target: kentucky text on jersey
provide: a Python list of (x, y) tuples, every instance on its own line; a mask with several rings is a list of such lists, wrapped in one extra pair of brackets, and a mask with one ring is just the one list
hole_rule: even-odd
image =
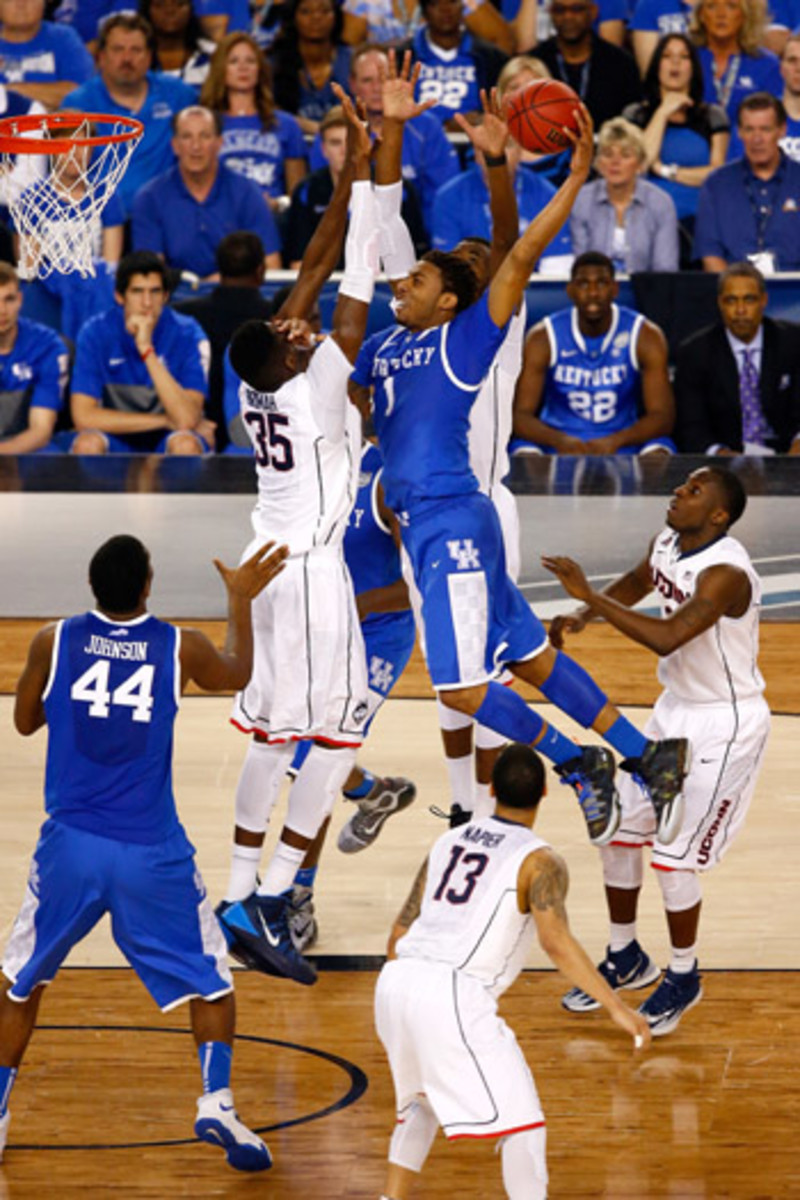
[(412, 347), (403, 351), (401, 355), (382, 360), (376, 360), (375, 371), (378, 376), (387, 377), (390, 373), (404, 369), (428, 366), (436, 350), (436, 347)]
[(627, 365), (599, 367), (593, 370), (572, 366), (561, 363), (554, 370), (553, 377), (555, 381), (582, 387), (617, 386), (623, 383), (627, 375)]
[(139, 661), (147, 661), (147, 643), (143, 641), (135, 642), (116, 642), (108, 638), (92, 634), (84, 648), (84, 654), (95, 655), (110, 658), (123, 659)]

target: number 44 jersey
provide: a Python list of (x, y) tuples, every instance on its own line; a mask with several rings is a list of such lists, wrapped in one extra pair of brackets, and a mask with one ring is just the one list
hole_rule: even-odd
[(493, 995), (498, 996), (509, 987), (523, 967), (534, 940), (535, 926), (529, 913), (520, 913), (517, 901), (517, 881), (520, 867), (529, 854), (546, 847), (546, 843), (525, 826), (493, 815), (471, 822), (441, 836), (430, 851), (426, 884), (420, 914), (397, 944), (398, 958), (413, 958), (445, 964), (480, 980)]
[(171, 771), (173, 726), (180, 698), (179, 630), (146, 614), (125, 623), (115, 622), (94, 611), (58, 622), (55, 633), (50, 673), (43, 698), (49, 733), (45, 785), (45, 803), (48, 815), (70, 826), (116, 840), (146, 844), (156, 843), (180, 830), (173, 793)]

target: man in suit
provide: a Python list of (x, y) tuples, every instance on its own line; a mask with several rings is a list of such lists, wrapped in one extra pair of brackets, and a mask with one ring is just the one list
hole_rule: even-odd
[(794, 324), (772, 320), (764, 315), (768, 299), (764, 278), (758, 269), (747, 261), (728, 266), (719, 276), (718, 295), (721, 322), (700, 331), (681, 343), (677, 353), (675, 387), (677, 411), (675, 437), (682, 452), (724, 455), (742, 454), (800, 454), (800, 328)]

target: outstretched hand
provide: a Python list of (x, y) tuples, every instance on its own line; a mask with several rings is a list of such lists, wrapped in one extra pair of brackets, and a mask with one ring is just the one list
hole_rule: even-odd
[(373, 144), (369, 129), (363, 104), (359, 99), (355, 103), (337, 82), (332, 82), (331, 86), (334, 93), (343, 110), (347, 125), (347, 147), (348, 155), (354, 163), (370, 161), (373, 149)]
[(543, 566), (554, 574), (567, 592), (575, 598), (588, 603), (593, 593), (581, 567), (570, 558), (563, 556), (542, 556), (541, 561)]
[(479, 124), (473, 124), (461, 113), (455, 113), (454, 118), (459, 127), (467, 136), (474, 147), (485, 155), (496, 157), (504, 153), (510, 135), (496, 88), (492, 88), (488, 96), (485, 89), (481, 89), (480, 93), (483, 115)]
[(415, 100), (414, 94), (421, 70), (421, 64), (417, 61), (412, 70), (410, 50), (405, 52), (402, 63), (398, 69), (396, 53), (392, 48), (388, 56), (388, 63), (382, 68), (385, 72), (382, 76), (382, 96), (383, 118), (405, 122), (435, 106), (436, 100), (430, 100), (420, 103)]
[(585, 105), (581, 104), (574, 109), (578, 130), (577, 134), (563, 126), (563, 132), (572, 144), (572, 157), (570, 171), (573, 176), (578, 176), (583, 182), (587, 179), (591, 169), (594, 157), (594, 125), (590, 114)]
[(283, 570), (284, 563), (289, 554), (289, 550), (286, 544), (274, 549), (275, 543), (271, 541), (262, 546), (258, 550), (235, 569), (231, 569), (216, 558), (213, 562), (224, 583), (229, 594), (252, 600)]

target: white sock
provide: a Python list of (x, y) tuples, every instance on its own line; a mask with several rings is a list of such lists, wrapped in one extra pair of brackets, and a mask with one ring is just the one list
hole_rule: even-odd
[(458, 758), (445, 757), (451, 789), (451, 802), (459, 804), (462, 809), (470, 812), (474, 811), (475, 795), (474, 762), (472, 753)]
[(475, 782), (475, 793), (473, 815), (478, 818), (490, 815), (494, 811), (495, 805), (495, 801), (490, 790), (491, 785), (487, 783)]
[(630, 943), (636, 939), (637, 931), (637, 926), (636, 922), (629, 924), (618, 924), (610, 922), (609, 947), (612, 952), (617, 952), (626, 948)]
[(300, 866), (306, 854), (306, 848), (298, 848), (290, 846), (283, 841), (279, 841), (261, 884), (258, 888), (258, 895), (278, 895), (292, 886), (297, 870)]
[(245, 899), (255, 890), (257, 873), (261, 855), (261, 847), (243, 846), (233, 843), (229, 880), (224, 899), (231, 902)]
[(670, 969), (677, 974), (689, 974), (695, 965), (697, 944), (696, 943), (689, 947), (683, 948), (671, 947), (671, 954)]

